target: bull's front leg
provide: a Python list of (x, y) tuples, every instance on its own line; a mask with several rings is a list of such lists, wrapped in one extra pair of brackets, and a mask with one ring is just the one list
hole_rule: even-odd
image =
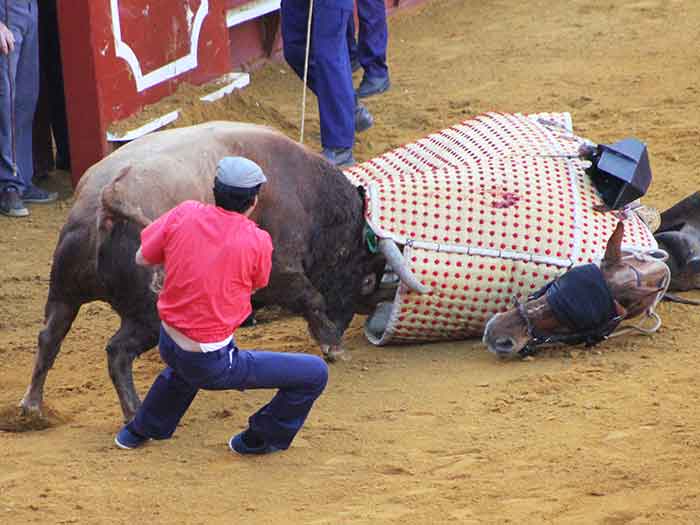
[[(328, 318), (325, 299), (302, 272), (286, 272), (273, 275), (270, 285), (259, 293), (264, 304), (277, 304), (295, 313), (302, 315), (308, 323), (309, 330), (313, 338), (319, 343), (321, 352), (328, 361), (333, 362), (338, 359), (349, 360), (350, 356), (343, 348), (341, 344), (342, 335), (336, 324)], [(282, 292), (279, 296), (275, 295), (275, 289)]]

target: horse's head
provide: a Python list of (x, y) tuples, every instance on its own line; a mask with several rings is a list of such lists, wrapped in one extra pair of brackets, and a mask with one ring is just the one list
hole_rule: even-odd
[(643, 313), (658, 319), (653, 309), (667, 289), (670, 279), (668, 267), (664, 262), (666, 255), (662, 250), (654, 250), (643, 253), (622, 252), (621, 246), (624, 230), (623, 222), (619, 222), (608, 242), (604, 257), (599, 266), (591, 264), (573, 268), (522, 303), (517, 303), (511, 310), (494, 316), (486, 325), (483, 340), (490, 350), (500, 356), (528, 353), (539, 345), (555, 343), (577, 344), (583, 342), (590, 346), (604, 339), (616, 329), (621, 321), (633, 318)]

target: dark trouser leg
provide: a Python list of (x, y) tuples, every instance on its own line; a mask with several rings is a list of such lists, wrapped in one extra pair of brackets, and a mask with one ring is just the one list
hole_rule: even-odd
[(159, 374), (136, 413), (135, 417), (129, 425), (130, 429), (141, 435), (157, 439), (166, 439), (171, 437), (181, 419), (191, 404), (199, 389), (186, 379), (175, 369), (180, 369), (176, 353), (175, 343), (161, 330), (159, 345), (161, 356), (169, 366)]
[[(33, 160), (33, 121), (38, 97), (39, 85), (38, 23), (37, 3), (31, 3), (27, 8), (27, 21), (16, 72), (15, 98), (16, 144), (19, 173), (25, 188), (31, 187), (34, 169)], [(23, 5), (29, 5), (25, 1)]]
[(355, 125), (355, 99), (349, 55), (347, 47), (347, 26), (352, 12), (348, 10), (329, 8), (322, 5), (314, 6), (314, 17), (312, 29), (312, 51), (315, 66), (314, 77), (314, 84), (318, 100), (322, 144), (324, 148), (352, 148), (354, 143)]
[(388, 34), (386, 12), (386, 6), (383, 0), (358, 0), (359, 35), (358, 40), (358, 57), (366, 75), (371, 78), (385, 78), (388, 74), (388, 69), (386, 61)]
[(267, 443), (280, 449), (287, 449), (305, 421), (315, 401), (325, 389), (328, 377), (328, 369), (326, 363), (319, 357), (302, 354), (283, 354), (268, 352), (251, 352), (253, 373), (246, 383), (245, 388), (279, 388), (279, 390), (270, 402), (249, 418), (249, 424), (252, 430), (264, 438)]
[(56, 145), (56, 168), (61, 169), (70, 169), (70, 158), (63, 76), (60, 46), (59, 30), (57, 17), (56, 0), (42, 0), (40, 19), (41, 26), (42, 50), (44, 61), (42, 68), (45, 72), (48, 91), (51, 127)]
[(187, 382), (172, 368), (168, 367), (159, 374), (129, 426), (131, 430), (141, 435), (156, 439), (167, 439), (171, 437), (181, 419), (196, 396), (198, 389)]
[(302, 426), (315, 401), (322, 393), (326, 385), (328, 377), (328, 368), (325, 362), (319, 357), (303, 354), (281, 353), (258, 351), (233, 351), (232, 356), (232, 364), (228, 375), (208, 384), (202, 385), (203, 389), (279, 389), (271, 401), (250, 417), (249, 422), (251, 429), (264, 439), (266, 443), (280, 449), (287, 449)]
[[(322, 144), (324, 148), (351, 148), (354, 143), (354, 119), (355, 101), (350, 63), (347, 45), (347, 26), (351, 14), (350, 10), (330, 8), (316, 4), (313, 11), (312, 38), (309, 60), (308, 85), (318, 98)], [(306, 32), (309, 4), (308, 0), (283, 0), (281, 6), (283, 46), (285, 59), (298, 76), (303, 79), (306, 41)]]
[(36, 4), (25, 2), (9, 5), (9, 14), (5, 9), (6, 3), (0, 1), (0, 20), (7, 21), (15, 39), (15, 50), (8, 55), (0, 55), (0, 188), (13, 187), (20, 192), (24, 192), (27, 181), (31, 182), (33, 172), (32, 137), (32, 123), (38, 90), (38, 55), (36, 17)]
[[(283, 51), (285, 59), (290, 66), (299, 78), (303, 80), (306, 42), (306, 33), (309, 4), (309, 0), (282, 0), (281, 5), (281, 28), (283, 44)], [(308, 76), (310, 89), (315, 92), (312, 82), (314, 69), (313, 62), (313, 57), (310, 52), (309, 61), (309, 69)]]

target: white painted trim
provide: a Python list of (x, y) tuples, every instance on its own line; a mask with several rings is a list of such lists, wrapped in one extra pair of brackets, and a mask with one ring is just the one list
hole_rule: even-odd
[(120, 135), (109, 132), (107, 132), (107, 140), (111, 142), (124, 142), (131, 141), (158, 129), (178, 119), (179, 117), (179, 110), (176, 110), (157, 118), (137, 128)]
[(226, 24), (228, 28), (235, 26), (277, 10), (280, 9), (280, 0), (254, 0), (235, 8), (229, 9), (226, 13)]
[(250, 84), (250, 75), (247, 73), (234, 72), (225, 75), (215, 82), (218, 85), (223, 85), (220, 88), (204, 96), (200, 97), (200, 101), (213, 102), (231, 93), (235, 89), (240, 89)]
[[(133, 140), (163, 127), (173, 122), (179, 118), (179, 114), (180, 108), (154, 119), (139, 127), (122, 134), (115, 134), (107, 131), (107, 141), (112, 142), (125, 142)], [(239, 89), (247, 86), (250, 82), (250, 76), (248, 73), (236, 72), (232, 72), (221, 77), (211, 84), (220, 87), (214, 91), (199, 98), (205, 102), (212, 102), (221, 98), (226, 95), (230, 94), (234, 89)]]
[(121, 21), (119, 15), (119, 0), (110, 0), (111, 7), (112, 25), (115, 43), (115, 50), (116, 56), (122, 58), (129, 64), (134, 76), (137, 91), (139, 92), (197, 67), (197, 50), (202, 24), (209, 11), (209, 0), (202, 0), (193, 21), (188, 17), (191, 26), (190, 41), (190, 49), (188, 54), (155, 70), (144, 75), (139, 59), (130, 46), (122, 40), (121, 27)]

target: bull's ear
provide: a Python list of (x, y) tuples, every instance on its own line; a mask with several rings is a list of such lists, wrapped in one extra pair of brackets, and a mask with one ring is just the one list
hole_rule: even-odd
[(619, 262), (622, 254), (622, 241), (624, 234), (624, 225), (623, 221), (619, 221), (613, 233), (608, 241), (607, 246), (603, 260), (603, 262), (611, 265)]

